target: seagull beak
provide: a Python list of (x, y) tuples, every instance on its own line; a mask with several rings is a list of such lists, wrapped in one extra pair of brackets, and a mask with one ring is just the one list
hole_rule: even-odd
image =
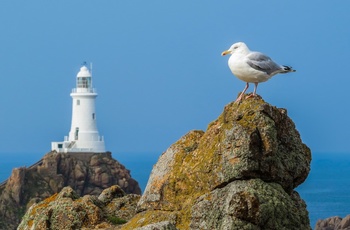
[(224, 50), (221, 54), (221, 56), (224, 56), (228, 54), (231, 54), (231, 51), (227, 50), (225, 52)]

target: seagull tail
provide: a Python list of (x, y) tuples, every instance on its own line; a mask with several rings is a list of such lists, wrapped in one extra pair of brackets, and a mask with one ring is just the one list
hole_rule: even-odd
[(297, 71), (292, 68), (293, 67), (287, 66), (282, 66), (283, 70), (282, 69), (282, 73), (295, 72)]

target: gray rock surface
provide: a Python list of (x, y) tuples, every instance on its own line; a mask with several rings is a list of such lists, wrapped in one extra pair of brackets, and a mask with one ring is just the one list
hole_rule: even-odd
[(204, 230), (219, 229), (302, 229), (309, 225), (309, 221), (305, 203), (300, 198), (298, 193), (294, 192), (290, 195), (286, 193), (280, 185), (276, 183), (267, 183), (259, 179), (253, 179), (249, 180), (236, 180), (224, 187), (215, 190), (198, 198), (192, 208), (192, 213), (190, 229), (200, 229)]

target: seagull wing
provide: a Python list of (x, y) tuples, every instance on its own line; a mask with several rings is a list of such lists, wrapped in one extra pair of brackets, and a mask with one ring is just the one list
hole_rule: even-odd
[(269, 75), (273, 75), (278, 72), (282, 69), (280, 65), (276, 64), (271, 58), (259, 52), (252, 52), (246, 56), (247, 60), (247, 64), (251, 67), (255, 69), (266, 73)]

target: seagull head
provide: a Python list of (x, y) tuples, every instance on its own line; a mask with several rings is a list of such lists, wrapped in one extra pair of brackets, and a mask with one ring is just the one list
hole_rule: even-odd
[(249, 50), (247, 46), (244, 42), (236, 42), (238, 43), (234, 43), (228, 50), (223, 51), (221, 55), (224, 56), (228, 54), (239, 53), (248, 53), (249, 51)]

